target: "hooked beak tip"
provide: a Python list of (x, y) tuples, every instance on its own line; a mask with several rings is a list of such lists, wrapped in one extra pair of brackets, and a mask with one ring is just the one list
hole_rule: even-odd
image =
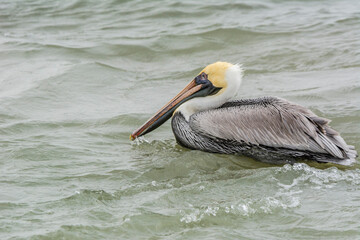
[(137, 137), (133, 136), (133, 134), (130, 134), (129, 139), (132, 141)]

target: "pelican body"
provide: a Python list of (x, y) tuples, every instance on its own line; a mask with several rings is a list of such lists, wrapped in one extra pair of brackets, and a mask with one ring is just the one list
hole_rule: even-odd
[(268, 97), (230, 101), (237, 93), (241, 85), (243, 71), (240, 66), (224, 62), (216, 62), (206, 67), (176, 96), (138, 129), (129, 136), (132, 140), (153, 131), (172, 116), (172, 129), (178, 143), (187, 148), (216, 153), (244, 155), (261, 161), (273, 163), (295, 162), (299, 160), (313, 160), (319, 162), (330, 162), (345, 165), (350, 165), (356, 161), (357, 153), (353, 146), (347, 144), (339, 134), (328, 125), (330, 120), (317, 116), (311, 111), (301, 106), (278, 97)]

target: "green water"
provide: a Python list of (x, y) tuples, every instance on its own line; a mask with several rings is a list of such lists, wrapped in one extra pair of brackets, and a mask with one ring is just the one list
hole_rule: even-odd
[(360, 239), (360, 164), (347, 168), (319, 164), (269, 165), (243, 157), (212, 154), (185, 149), (176, 144), (169, 122), (140, 141), (130, 142), (129, 135), (181, 89), (206, 65), (219, 60), (243, 64), (245, 75), (238, 97), (279, 96), (308, 107), (319, 115), (333, 120), (331, 126), (341, 133), (346, 142), (360, 149), (360, 1), (268, 1), (262, 0), (237, 2), (229, 1), (88, 1), (2, 0), (0, 6), (0, 239)]

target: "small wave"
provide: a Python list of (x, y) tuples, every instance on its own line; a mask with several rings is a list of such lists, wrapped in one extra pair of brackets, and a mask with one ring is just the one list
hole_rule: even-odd
[(187, 18), (195, 16), (202, 17), (208, 14), (205, 12), (196, 12), (190, 11), (192, 12), (187, 11), (175, 10), (168, 10), (164, 11), (147, 14), (141, 18), (161, 19), (174, 18)]
[(28, 204), (22, 203), (18, 203), (4, 202), (0, 202), (0, 210), (11, 210), (20, 208), (28, 206)]
[(20, 63), (16, 66), (17, 69), (21, 68), (23, 72), (28, 71), (33, 73), (28, 75), (23, 75), (22, 72), (15, 71), (13, 66), (10, 65), (9, 68), (3, 71), (4, 80), (0, 82), (0, 98), (15, 98), (23, 96), (25, 92), (26, 92), (39, 86), (40, 83), (47, 79), (50, 79), (65, 73), (69, 68), (68, 62), (63, 62), (53, 63), (52, 68), (48, 69), (47, 67), (49, 63), (46, 61), (40, 61), (36, 62), (32, 62)]
[(338, 20), (336, 20), (336, 23), (340, 24), (344, 24), (355, 25), (359, 23), (360, 17), (353, 16), (355, 17), (350, 16), (350, 17), (343, 18)]
[(80, 0), (71, 0), (73, 1), (68, 1), (61, 4), (57, 2), (45, 2), (47, 3), (37, 1), (27, 2), (22, 3), (24, 4), (19, 4), (13, 5), (13, 8), (17, 10), (17, 16), (26, 17), (32, 17), (41, 15), (46, 17), (49, 13), (52, 16), (57, 16), (65, 13), (73, 15), (80, 12), (84, 12), (88, 8), (95, 7), (86, 1)]
[(240, 203), (222, 206), (205, 206), (198, 208), (194, 208), (186, 210), (179, 210), (180, 218), (180, 222), (187, 223), (198, 223), (203, 221), (207, 221), (209, 218), (216, 217), (221, 218), (222, 216), (231, 215), (246, 217), (251, 217), (255, 215), (271, 214), (278, 210), (295, 208), (300, 206), (300, 202), (299, 197), (290, 196), (286, 197), (282, 196), (283, 197), (265, 197), (261, 199), (256, 199), (250, 200), (246, 202), (244, 201)]
[(228, 42), (235, 42), (239, 43), (240, 40), (247, 39), (251, 39), (256, 36), (260, 36), (277, 35), (278, 33), (267, 32), (263, 31), (256, 31), (249, 28), (250, 29), (232, 28), (218, 27), (214, 29), (206, 29), (198, 30), (198, 32), (194, 33), (193, 33), (189, 36), (197, 36), (210, 37), (216, 39), (225, 39), (227, 43)]
[(49, 32), (58, 31), (67, 31), (77, 29), (79, 29), (79, 24), (75, 24), (71, 23), (73, 24), (50, 24), (38, 26), (33, 28), (33, 30), (38, 31), (45, 31)]
[(95, 64), (100, 65), (98, 66), (103, 67), (115, 70), (119, 70), (123, 72), (128, 72), (128, 70), (120, 67), (118, 66), (114, 66), (108, 63), (100, 62), (95, 62)]
[(99, 46), (99, 51), (108, 56), (114, 55), (115, 56), (123, 56), (121, 57), (137, 55), (136, 52), (141, 53), (142, 56), (151, 55), (157, 52), (153, 49), (144, 45), (130, 44), (125, 44), (119, 43), (117, 44), (103, 44), (100, 49), (100, 47)]
[(36, 131), (40, 129), (45, 130), (49, 129), (50, 130), (54, 130), (64, 128), (72, 128), (87, 127), (92, 124), (88, 123), (90, 122), (78, 121), (53, 122), (39, 121), (20, 120), (22, 121), (19, 121), (4, 125), (1, 126), (0, 130), (8, 134), (14, 134), (25, 131), (29, 131), (34, 130)]
[(68, 197), (58, 200), (58, 202), (62, 202), (66, 204), (85, 204), (85, 202), (89, 205), (92, 201), (95, 205), (98, 201), (102, 202), (111, 201), (117, 199), (114, 195), (103, 190), (94, 190), (85, 189), (77, 191), (74, 194)]
[[(278, 185), (283, 188), (288, 190), (294, 188), (296, 188), (302, 185), (309, 185), (313, 188), (333, 188), (337, 184), (342, 182), (346, 182), (347, 184), (356, 185), (360, 184), (360, 169), (348, 170), (343, 171), (335, 167), (332, 167), (324, 170), (311, 167), (304, 163), (297, 163), (293, 165), (288, 164), (277, 170), (276, 176), (278, 176)], [(283, 177), (289, 174), (295, 174), (294, 178), (290, 178), (283, 182)]]
[(264, 4), (260, 4), (240, 3), (221, 3), (219, 2), (218, 4), (201, 6), (200, 8), (201, 10), (210, 11), (214, 11), (214, 9), (223, 11), (238, 10), (254, 10), (267, 9), (270, 7)]

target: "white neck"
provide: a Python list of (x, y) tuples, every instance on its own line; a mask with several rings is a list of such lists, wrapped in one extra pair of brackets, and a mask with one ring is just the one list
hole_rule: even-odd
[(219, 91), (217, 94), (209, 96), (204, 97), (200, 97), (192, 99), (184, 103), (178, 107), (177, 111), (181, 112), (187, 121), (189, 121), (190, 116), (195, 113), (198, 112), (216, 108), (219, 107), (232, 98), (236, 95), (240, 87), (242, 79), (242, 73), (243, 71), (240, 66), (234, 65), (226, 70), (225, 78), (227, 82), (227, 86)]

